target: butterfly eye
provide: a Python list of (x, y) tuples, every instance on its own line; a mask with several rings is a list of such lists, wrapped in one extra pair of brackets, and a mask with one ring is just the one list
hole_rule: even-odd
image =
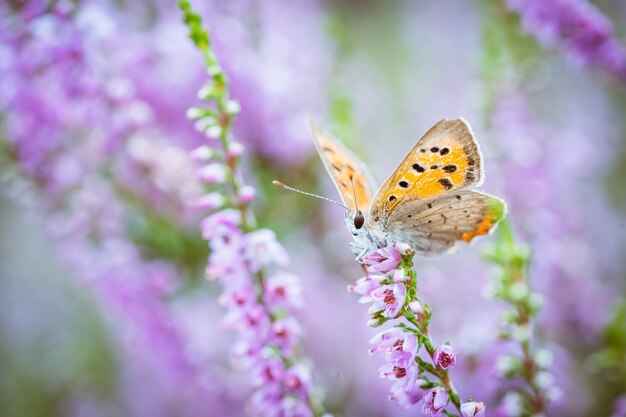
[(361, 229), (363, 227), (365, 219), (364, 220), (364, 215), (359, 211), (358, 211), (354, 218), (354, 225), (357, 230)]

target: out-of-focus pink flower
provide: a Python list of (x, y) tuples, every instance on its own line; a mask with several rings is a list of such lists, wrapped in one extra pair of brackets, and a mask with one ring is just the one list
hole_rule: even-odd
[(370, 315), (379, 311), (383, 311), (382, 316), (389, 318), (395, 318), (400, 312), (406, 300), (406, 288), (401, 284), (394, 284), (392, 285), (384, 285), (374, 290), (370, 293), (370, 297), (374, 300), (374, 304), (370, 308)]
[(227, 175), (227, 171), (225, 167), (220, 163), (214, 163), (202, 167), (199, 171), (199, 177), (201, 180), (210, 184), (219, 183), (223, 183), (225, 180)]
[(245, 236), (245, 241), (244, 256), (249, 266), (250, 271), (256, 273), (263, 267), (271, 265), (284, 266), (288, 263), (289, 258), (284, 248), (277, 242), (275, 233), (268, 229), (261, 229), (250, 233)]
[(386, 273), (396, 268), (400, 263), (402, 259), (401, 256), (401, 252), (396, 245), (391, 245), (380, 249), (365, 257), (365, 260), (367, 264), (367, 269), (371, 272)]
[(298, 396), (303, 399), (307, 399), (308, 394), (312, 387), (311, 385), (312, 381), (310, 369), (301, 363), (298, 363), (288, 368), (285, 374), (284, 383), (289, 393)]
[(222, 207), (225, 201), (225, 200), (222, 194), (215, 192), (206, 194), (199, 198), (196, 202), (195, 206), (200, 209), (209, 210), (213, 210)]
[(437, 416), (444, 409), (448, 402), (448, 396), (447, 391), (442, 387), (438, 386), (429, 390), (425, 395), (423, 399), (424, 403), (422, 410), (424, 414), (432, 416)]
[(461, 413), (462, 417), (485, 417), (485, 407), (484, 403), (480, 402), (466, 402), (461, 405)]
[(280, 272), (273, 275), (267, 279), (265, 293), (267, 304), (281, 308), (295, 306), (299, 306), (302, 301), (302, 288), (297, 276), (288, 273)]
[(290, 356), (293, 349), (297, 344), (301, 333), (301, 329), (296, 320), (292, 318), (278, 319), (272, 323), (268, 342), (280, 348), (285, 356)]
[(243, 187), (242, 187), (240, 191), (239, 192), (238, 199), (238, 203), (241, 204), (249, 204), (254, 198), (256, 194), (254, 187), (247, 185)]
[(447, 369), (450, 367), (455, 365), (457, 360), (457, 354), (450, 345), (445, 344), (438, 347), (435, 351), (433, 357), (433, 361), (435, 364), (443, 369)]

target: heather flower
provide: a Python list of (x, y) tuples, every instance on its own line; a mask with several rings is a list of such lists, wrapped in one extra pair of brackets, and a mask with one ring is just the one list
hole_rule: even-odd
[(370, 345), (374, 346), (368, 351), (372, 354), (384, 356), (386, 361), (401, 367), (406, 368), (412, 365), (417, 354), (418, 346), (417, 339), (415, 335), (404, 331), (398, 328), (391, 328), (393, 329), (383, 331), (370, 340)]
[(485, 417), (485, 407), (484, 403), (480, 402), (475, 402), (466, 402), (461, 405), (461, 417)]
[[(249, 207), (255, 193), (254, 188), (244, 183), (238, 166), (244, 149), (238, 142), (232, 141), (230, 129), (235, 115), (239, 112), (239, 105), (230, 99), (227, 81), (213, 53), (208, 35), (201, 26), (200, 17), (192, 10), (188, 1), (181, 0), (179, 4), (190, 31), (190, 37), (204, 54), (211, 79), (201, 92), (199, 97), (215, 101), (214, 108), (193, 108), (189, 115), (196, 120), (196, 126), (215, 139), (217, 159), (199, 170), (199, 177), (225, 196), (225, 200), (237, 203), (236, 208), (226, 209), (205, 218), (200, 225), (203, 237), (208, 240), (211, 250), (206, 273), (219, 281), (224, 289), (224, 294), (220, 299), (227, 308), (226, 323), (237, 330), (237, 339), (231, 353), (236, 364), (252, 374), (256, 389), (250, 401), (251, 414), (271, 417), (312, 416), (311, 403), (312, 384), (309, 370), (301, 364), (296, 347), (300, 340), (301, 328), (291, 314), (301, 290), (295, 277), (274, 270), (289, 263), (287, 252), (276, 240), (275, 232), (267, 229), (258, 229)], [(195, 150), (194, 157), (206, 165), (209, 152)], [(220, 84), (209, 94), (211, 83)]]
[(298, 279), (295, 275), (282, 272), (278, 272), (268, 278), (265, 288), (266, 299), (269, 304), (282, 308), (286, 308), (300, 305), (302, 301), (302, 288)]
[(626, 81), (626, 49), (616, 37), (610, 20), (604, 15), (591, 3), (585, 0), (507, 0), (508, 8), (518, 12), (521, 17), (523, 29), (536, 37), (539, 42), (547, 46), (562, 45), (571, 56), (583, 65), (592, 64), (600, 67), (621, 81)]
[(373, 291), (381, 287), (380, 282), (385, 279), (385, 275), (368, 275), (357, 280), (355, 285), (348, 285), (347, 289), (349, 292), (353, 292), (362, 295), (362, 296), (359, 300), (360, 303), (365, 303), (373, 301), (373, 299), (370, 295)]
[(427, 381), (421, 379), (417, 379), (410, 388), (402, 384), (398, 383), (393, 385), (390, 392), (389, 400), (398, 402), (398, 404), (404, 408), (408, 408), (415, 405), (423, 399), (425, 392), (423, 388)]
[(262, 229), (250, 233), (246, 235), (245, 239), (244, 256), (248, 263), (249, 267), (252, 272), (257, 272), (263, 267), (272, 265), (285, 266), (288, 261), (288, 257), (287, 253), (281, 245), (276, 240), (275, 233), (267, 229)]
[(401, 261), (401, 253), (399, 248), (395, 245), (391, 245), (380, 249), (365, 257), (365, 261), (368, 265), (367, 269), (371, 272), (386, 273), (398, 267), (398, 266)]
[(216, 163), (214, 164), (206, 165), (200, 169), (199, 176), (202, 180), (206, 182), (211, 184), (216, 183), (222, 183), (225, 181), (227, 174), (227, 170), (222, 164)]
[(447, 369), (455, 365), (457, 358), (457, 354), (450, 345), (446, 344), (442, 345), (436, 349), (433, 357), (433, 361), (435, 364), (443, 369)]
[(225, 201), (224, 197), (220, 193), (215, 192), (206, 194), (198, 199), (195, 204), (196, 208), (210, 211), (216, 209), (220, 208), (224, 205)]
[(433, 388), (426, 392), (423, 399), (424, 404), (422, 410), (425, 415), (436, 416), (444, 409), (448, 402), (448, 396), (447, 391), (443, 388), (438, 386)]
[(398, 316), (406, 300), (406, 288), (401, 284), (396, 284), (392, 285), (384, 285), (374, 290), (370, 293), (370, 297), (375, 301), (370, 308), (370, 314), (381, 311), (384, 317), (391, 318)]

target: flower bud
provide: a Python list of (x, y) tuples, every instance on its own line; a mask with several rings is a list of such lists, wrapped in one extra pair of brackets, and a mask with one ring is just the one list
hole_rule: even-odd
[(415, 300), (409, 303), (408, 306), (409, 311), (410, 311), (418, 316), (421, 316), (424, 312), (424, 310), (422, 305), (419, 301)]
[(201, 209), (209, 210), (213, 210), (222, 207), (225, 201), (224, 196), (217, 192), (213, 192), (205, 195), (199, 198), (196, 202), (195, 207)]
[(460, 409), (462, 417), (485, 417), (485, 407), (484, 403), (480, 402), (475, 402), (467, 402), (462, 404)]
[(208, 183), (220, 183), (225, 181), (226, 177), (226, 169), (223, 165), (219, 164), (212, 164), (202, 167), (199, 172), (199, 175), (202, 180)]
[(242, 187), (239, 192), (238, 201), (240, 204), (248, 204), (252, 201), (255, 196), (256, 192), (254, 188), (254, 187), (247, 185), (243, 187)]
[(207, 162), (214, 158), (218, 155), (217, 152), (205, 145), (203, 145), (193, 150), (190, 154), (192, 159), (199, 162)]
[(457, 354), (450, 345), (446, 344), (438, 347), (435, 351), (433, 358), (434, 363), (438, 366), (443, 369), (447, 369), (455, 365), (457, 360)]
[(244, 145), (239, 142), (235, 141), (231, 141), (229, 145), (228, 156), (232, 158), (239, 158), (243, 153), (245, 149)]

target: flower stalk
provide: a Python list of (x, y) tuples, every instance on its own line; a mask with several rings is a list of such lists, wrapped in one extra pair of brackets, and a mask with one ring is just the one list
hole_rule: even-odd
[(528, 417), (542, 414), (559, 399), (560, 389), (553, 385), (553, 378), (548, 369), (553, 357), (549, 351), (535, 349), (532, 343), (533, 324), (542, 304), (541, 296), (530, 288), (529, 271), (531, 260), (531, 253), (527, 246), (516, 242), (509, 222), (503, 221), (499, 228), (499, 240), (484, 255), (485, 260), (497, 265), (489, 290), (491, 296), (494, 300), (506, 302), (507, 307), (502, 314), (503, 327), (499, 335), (500, 339), (517, 344), (518, 355), (502, 355), (498, 361), (498, 370), (505, 381), (511, 383), (512, 387), (507, 393), (499, 410), (505, 415), (510, 416)]
[(187, 114), (208, 137), (208, 144), (193, 151), (192, 155), (204, 165), (199, 172), (199, 177), (208, 183), (209, 192), (199, 204), (211, 212), (201, 223), (202, 236), (208, 241), (211, 250), (206, 271), (207, 278), (218, 281), (225, 290), (219, 301), (228, 309), (224, 322), (237, 331), (237, 340), (231, 352), (236, 366), (251, 374), (255, 390), (249, 404), (250, 414), (266, 417), (299, 416), (322, 416), (323, 410), (314, 390), (310, 370), (300, 352), (299, 343), (301, 328), (291, 315), (300, 302), (300, 286), (297, 277), (279, 270), (288, 263), (287, 253), (277, 241), (273, 231), (258, 228), (250, 206), (255, 194), (254, 188), (245, 184), (239, 167), (244, 147), (233, 139), (232, 126), (239, 109), (238, 103), (230, 98), (228, 79), (211, 48), (209, 34), (203, 29), (200, 16), (194, 12), (188, 0), (180, 0), (179, 5), (189, 30), (189, 37), (202, 53), (210, 79), (197, 95), (209, 105), (190, 109)]
[[(397, 400), (402, 406), (407, 407), (423, 402), (422, 411), (425, 415), (436, 416), (442, 413), (449, 416), (484, 416), (484, 403), (463, 402), (460, 395), (453, 382), (449, 370), (457, 364), (457, 354), (449, 344), (437, 346), (430, 334), (429, 327), (432, 313), (429, 307), (422, 301), (418, 290), (417, 275), (413, 267), (414, 250), (405, 244), (396, 243), (380, 249), (365, 257), (367, 275), (357, 281), (355, 285), (349, 286), (348, 290), (362, 295), (360, 302), (374, 302), (369, 311), (371, 316), (368, 326), (377, 327), (389, 321), (395, 326), (378, 334), (372, 339), (370, 353), (383, 356), (387, 363), (380, 370), (380, 376), (394, 381), (391, 390), (390, 400)], [(428, 360), (418, 355), (421, 347), (426, 351)], [(457, 412), (446, 410), (450, 402)]]

